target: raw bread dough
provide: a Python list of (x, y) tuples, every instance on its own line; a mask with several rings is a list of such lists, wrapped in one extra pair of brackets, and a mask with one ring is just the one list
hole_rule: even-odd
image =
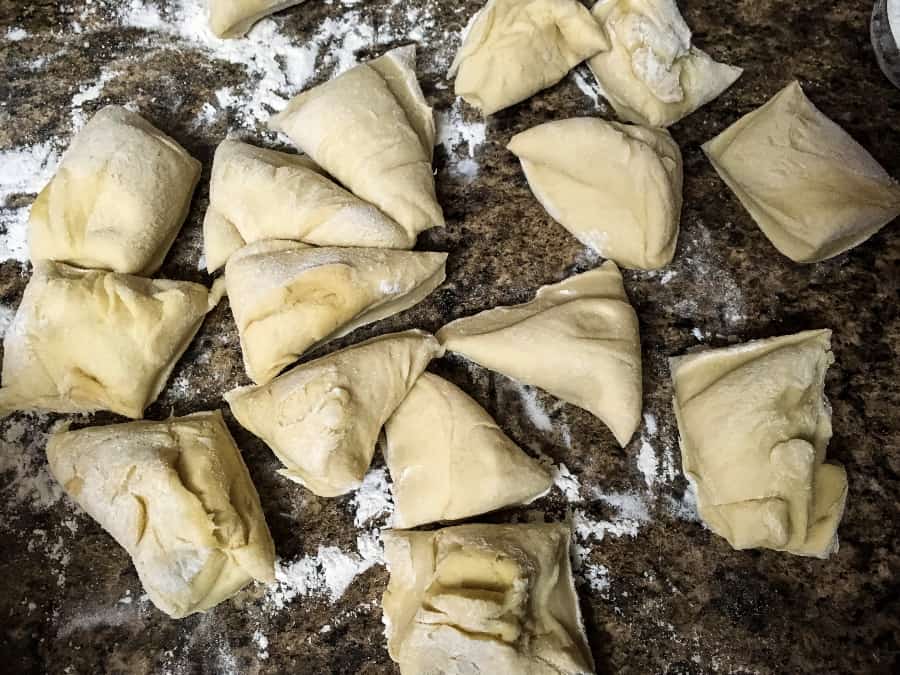
[(838, 549), (836, 530), (843, 513), (847, 489), (846, 472), (839, 466), (823, 463), (832, 432), (829, 408), (824, 396), (824, 381), (827, 368), (833, 361), (829, 330), (817, 330), (692, 354), (670, 360), (675, 389), (674, 401), (681, 440), (682, 463), (686, 475), (697, 484), (699, 513), (712, 530), (727, 539), (735, 549), (762, 547), (825, 558)]
[(158, 270), (188, 213), (192, 194), (200, 176), (201, 164), (175, 142), (137, 114), (118, 106), (107, 106), (99, 111), (75, 137), (51, 180), (35, 199), (30, 212), (29, 241), (31, 261), (54, 260), (82, 267), (148, 276)]
[(331, 497), (343, 494), (359, 486), (370, 464), (380, 430), (431, 360), (444, 352), (434, 337), (421, 331), (414, 330), (378, 337), (296, 367), (263, 386), (238, 388), (224, 395), (240, 424), (264, 440), (286, 467), (280, 474), (307, 487), (317, 495)]
[(561, 399), (585, 409), (597, 416), (610, 428), (622, 447), (626, 445), (640, 423), (642, 404), (641, 352), (637, 316), (627, 299), (619, 269), (609, 260), (598, 268), (539, 289), (533, 302), (509, 307), (500, 307), (454, 321), (441, 329), (437, 336), (447, 350), (458, 353), (480, 365), (527, 384), (539, 387)]
[(593, 673), (593, 662), (584, 631), (569, 561), (570, 529), (562, 524), (483, 525), (474, 523), (430, 532), (388, 531), (383, 536), (391, 580), (382, 599), (389, 653), (403, 675), (442, 674), (452, 675), (493, 674), (566, 675)]
[(305, 0), (210, 0), (209, 11), (210, 28), (217, 37), (224, 38), (236, 38), (243, 37), (255, 23), (267, 16), (292, 6), (300, 4)]
[(456, 386), (434, 374), (423, 373), (386, 424), (385, 458), (393, 481), (392, 491), (395, 508), (392, 527), (409, 528), (436, 521), (455, 520), (534, 500), (551, 489), (552, 479), (546, 468), (523, 452), (498, 426), (485, 410)]
[(518, 156), (533, 193), (549, 214), (582, 242), (603, 256), (629, 268), (656, 269), (669, 263), (673, 257), (678, 237), (682, 197), (683, 170), (680, 149), (666, 130), (603, 121), (596, 118), (573, 118), (543, 124), (518, 134), (511, 139), (508, 149)]
[(33, 275), (4, 340), (3, 387), (0, 391), (0, 416), (16, 410), (40, 409), (59, 412), (83, 412), (109, 410), (131, 418), (141, 418), (144, 410), (161, 392), (174, 366), (198, 330), (207, 312), (219, 302), (223, 287), (217, 283), (210, 292), (200, 284), (180, 281), (156, 280), (91, 270), (81, 270), (57, 262), (35, 262)]
[(703, 149), (721, 177), (734, 192), (764, 233), (779, 251), (796, 262), (809, 263), (831, 258), (863, 242), (900, 214), (900, 187), (867, 151), (840, 127), (820, 112), (804, 94), (795, 80), (762, 107), (739, 120), (714, 139), (704, 145)]
[(254, 484), (219, 411), (203, 412), (159, 422), (137, 422), (89, 428), (54, 434), (46, 447), (50, 470), (66, 492), (130, 554), (149, 599), (161, 610), (175, 619), (207, 610), (232, 596), (252, 580), (274, 582), (274, 547)]
[(210, 189), (210, 204), (204, 223), (204, 244), (207, 269), (211, 273), (225, 264), (229, 256), (245, 244), (265, 239), (292, 239), (319, 246), (350, 246), (407, 249), (415, 245), (415, 238), (372, 205), (362, 201), (327, 178), (309, 158), (256, 147), (236, 141), (225, 140), (217, 148), (213, 165)]
[(246, 246), (229, 259), (225, 275), (229, 299), (239, 332), (246, 372), (257, 385), (267, 383), (310, 348), (346, 334), (359, 327), (387, 317), (409, 308), (421, 301), (444, 281), (447, 254), (360, 248), (313, 248), (297, 242), (278, 240), (265, 240)]
[(455, 93), (488, 115), (519, 102), (560, 81), (576, 65), (610, 46), (602, 31), (585, 7), (575, 0), (490, 0), (473, 19), (448, 74), (455, 79)]
[(332, 80), (296, 96), (281, 113), (271, 119), (270, 128), (284, 133), (316, 162), (359, 197), (375, 205), (404, 228), (413, 242), (420, 231), (444, 224), (443, 214), (437, 202), (431, 163), (435, 138), (435, 127), (432, 110), (426, 103), (415, 74), (415, 46), (410, 45), (392, 50), (376, 60), (355, 67)]
[(720, 95), (740, 77), (743, 69), (716, 62), (701, 50), (691, 45), (691, 33), (674, 0), (601, 0), (594, 5), (593, 15), (601, 23), (612, 48), (593, 57), (588, 63), (606, 97), (621, 118), (631, 122), (658, 127), (670, 126)]

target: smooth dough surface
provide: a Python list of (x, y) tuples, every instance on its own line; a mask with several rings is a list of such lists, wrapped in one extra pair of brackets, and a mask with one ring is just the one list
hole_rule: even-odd
[(0, 392), (0, 416), (16, 410), (44, 410), (60, 412), (83, 412), (109, 410), (131, 418), (142, 418), (144, 408), (155, 400), (163, 388), (172, 369), (197, 332), (206, 314), (221, 298), (222, 284), (215, 284), (211, 293), (201, 284), (180, 281), (160, 280), (76, 268), (47, 261), (35, 263), (34, 270), (4, 341), (2, 388)]
[(206, 610), (229, 598), (254, 579), (264, 582), (274, 582), (274, 547), (254, 484), (219, 411), (203, 412), (159, 422), (137, 422), (89, 428), (53, 434), (46, 449), (51, 472), (67, 493), (127, 550), (150, 600), (161, 610), (175, 619)]
[(246, 244), (265, 239), (292, 239), (318, 246), (348, 246), (409, 249), (416, 241), (398, 224), (383, 214), (374, 206), (361, 200), (332, 181), (307, 157), (260, 148), (237, 141), (225, 140), (216, 149), (210, 187), (210, 205), (204, 221), (204, 247), (207, 269), (210, 273), (223, 266), (230, 255)]
[(740, 77), (742, 69), (717, 62), (691, 44), (691, 32), (681, 15), (675, 0), (601, 0), (593, 6), (593, 15), (602, 26), (612, 48), (591, 58), (589, 65), (606, 97), (621, 118), (631, 122), (658, 127), (670, 126), (720, 95)]
[(790, 84), (763, 106), (743, 117), (702, 148), (725, 183), (730, 187), (764, 233), (779, 251), (796, 262), (809, 263), (831, 258), (863, 242), (900, 214), (900, 187), (867, 151), (839, 126), (819, 111), (805, 95), (797, 81)]
[(191, 197), (200, 175), (201, 165), (178, 144), (137, 114), (118, 106), (107, 106), (99, 111), (75, 137), (51, 180), (38, 195), (31, 208), (29, 226), (29, 248), (31, 261), (54, 260), (82, 267), (148, 276), (158, 270), (188, 213)]
[(575, 0), (490, 0), (473, 18), (448, 74), (455, 79), (455, 93), (488, 115), (519, 102), (560, 81), (575, 65), (609, 47), (602, 30), (584, 6)]
[(637, 315), (627, 300), (620, 272), (613, 262), (609, 261), (598, 268), (539, 289), (533, 302), (509, 307), (500, 307), (451, 322), (440, 330), (437, 336), (447, 350), (458, 353), (480, 365), (527, 384), (538, 387), (597, 416), (610, 428), (620, 445), (625, 446), (639, 425), (642, 407), (642, 379), (640, 342)]
[(444, 281), (447, 254), (362, 248), (308, 247), (301, 243), (281, 240), (267, 240), (251, 244), (232, 256), (227, 264), (225, 277), (231, 308), (237, 323), (247, 375), (259, 385), (268, 382), (310, 348), (346, 334), (361, 326), (377, 321), (409, 308), (421, 301)]
[(359, 486), (370, 464), (380, 430), (431, 360), (443, 353), (434, 337), (421, 331), (415, 330), (378, 337), (298, 366), (265, 385), (238, 388), (224, 395), (240, 424), (264, 440), (285, 466), (280, 474), (305, 486), (317, 495), (331, 497), (346, 493)]
[(764, 547), (807, 556), (826, 557), (837, 550), (837, 527), (843, 513), (848, 486), (844, 468), (823, 462), (832, 431), (829, 408), (824, 396), (825, 373), (834, 359), (830, 349), (830, 330), (816, 330), (719, 349), (709, 350), (670, 360), (675, 390), (675, 408), (681, 439), (682, 462), (686, 475), (697, 484), (699, 513), (710, 528), (738, 549)]
[(511, 139), (507, 148), (519, 157), (531, 190), (550, 215), (581, 241), (601, 255), (629, 268), (656, 269), (669, 263), (674, 255), (678, 235), (682, 202), (683, 167), (680, 150), (668, 132), (662, 129), (620, 124), (595, 118), (573, 118), (543, 124), (520, 133)]
[(430, 532), (387, 531), (383, 536), (390, 580), (382, 601), (389, 653), (404, 675), (439, 673), (450, 675), (472, 675), (476, 673), (544, 675), (574, 675), (594, 672), (569, 563), (570, 529), (562, 524), (483, 525), (474, 523)]
[(300, 4), (305, 0), (209, 0), (209, 18), (211, 31), (219, 38), (238, 38), (244, 36), (256, 22), (267, 16), (292, 6)]
[(270, 119), (270, 128), (286, 133), (298, 147), (357, 196), (375, 205), (385, 214), (401, 225), (413, 242), (421, 231), (444, 224), (443, 214), (436, 200), (433, 172), (431, 163), (435, 139), (435, 127), (432, 109), (426, 103), (415, 74), (415, 46), (405, 46), (390, 51), (377, 59), (355, 67), (332, 80), (294, 97), (282, 112)]
[(392, 525), (396, 528), (410, 528), (437, 521), (456, 520), (531, 501), (550, 490), (552, 480), (548, 470), (521, 450), (499, 427), (484, 409), (455, 385), (435, 375), (423, 373), (387, 422), (385, 457), (393, 482), (392, 491), (395, 508)]

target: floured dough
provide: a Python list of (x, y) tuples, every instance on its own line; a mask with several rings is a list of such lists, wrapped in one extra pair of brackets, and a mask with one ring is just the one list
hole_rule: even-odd
[(182, 281), (154, 280), (106, 272), (80, 270), (61, 263), (37, 262), (20, 305), (4, 338), (3, 387), (0, 391), (0, 416), (16, 410), (36, 409), (63, 412), (82, 412), (109, 410), (131, 418), (141, 418), (144, 409), (158, 397), (176, 363), (200, 327), (205, 315), (221, 299), (221, 284), (214, 285), (212, 294), (202, 285)]
[(570, 675), (593, 673), (593, 662), (584, 631), (569, 560), (570, 534), (568, 526), (556, 524), (489, 525), (471, 524), (429, 532), (386, 532), (383, 537), (391, 579), (382, 600), (389, 653), (404, 675), (436, 674), (457, 675), (489, 674)]
[(519, 102), (560, 81), (576, 65), (610, 46), (602, 31), (585, 7), (575, 0), (490, 0), (474, 18), (451, 67), (449, 77), (455, 77), (455, 93), (488, 115)]
[(823, 394), (826, 370), (833, 361), (829, 330), (816, 330), (674, 358), (671, 363), (684, 472), (697, 484), (699, 513), (712, 530), (727, 539), (736, 549), (762, 547), (825, 558), (837, 549), (836, 529), (843, 513), (847, 489), (846, 472), (839, 466), (823, 463), (832, 431), (829, 408)]
[(429, 334), (415, 330), (378, 337), (298, 366), (265, 385), (238, 388), (224, 395), (240, 424), (264, 440), (285, 466), (279, 473), (303, 485), (320, 496), (330, 497), (342, 494), (358, 487), (371, 462), (380, 430), (431, 360), (443, 353), (439, 343)]
[(30, 259), (34, 261), (50, 259), (86, 268), (103, 269), (129, 274), (150, 275), (160, 267), (188, 212), (192, 194), (200, 175), (201, 165), (179, 145), (137, 114), (118, 106), (107, 106), (99, 111), (75, 137), (52, 179), (36, 198), (30, 211), (29, 236)]
[(359, 197), (373, 204), (403, 227), (412, 241), (423, 230), (444, 224), (442, 212), (436, 198), (431, 162), (435, 138), (435, 127), (432, 110), (426, 103), (415, 74), (415, 46), (396, 48), (368, 63), (357, 66), (326, 83), (313, 88), (293, 98), (284, 110), (271, 119), (270, 128), (284, 132), (311, 158)]
[(300, 4), (305, 0), (210, 0), (209, 9), (210, 28), (217, 37), (224, 38), (238, 38), (244, 36), (256, 22), (267, 16), (292, 6)]
[(670, 126), (720, 95), (740, 77), (742, 69), (717, 62), (691, 44), (691, 32), (681, 15), (675, 0), (599, 0), (593, 7), (593, 15), (601, 23), (612, 48), (595, 56), (588, 63), (606, 97), (621, 118), (635, 123), (659, 127)]
[(207, 268), (210, 273), (224, 265), (229, 256), (245, 244), (265, 239), (293, 239), (319, 246), (351, 246), (407, 249), (415, 245), (415, 238), (372, 205), (362, 201), (333, 182), (307, 157), (260, 148), (236, 141), (225, 140), (217, 148), (213, 165), (210, 189), (210, 204), (204, 223), (204, 245)]
[(278, 240), (266, 240), (249, 245), (231, 257), (226, 267), (226, 282), (231, 308), (237, 322), (247, 375), (259, 385), (268, 382), (310, 348), (346, 334), (359, 327), (390, 316), (417, 304), (441, 284), (445, 277), (446, 253), (418, 252), (356, 248), (311, 248), (297, 242)]
[(533, 302), (509, 307), (500, 307), (454, 321), (441, 329), (436, 336), (448, 350), (458, 353), (480, 365), (527, 384), (539, 387), (563, 400), (590, 411), (606, 424), (624, 448), (640, 422), (642, 403), (641, 355), (637, 316), (627, 299), (619, 270), (611, 260), (598, 268), (539, 289)]
[(149, 598), (161, 610), (175, 619), (207, 610), (232, 596), (252, 580), (274, 582), (274, 547), (254, 484), (219, 411), (203, 412), (159, 422), (135, 422), (53, 434), (46, 449), (51, 472), (67, 493), (127, 550)]
[(673, 257), (678, 237), (682, 197), (683, 170), (680, 149), (666, 130), (604, 121), (596, 118), (573, 118), (539, 125), (511, 138), (508, 149), (518, 156), (533, 193), (550, 215), (580, 240), (601, 255), (629, 268), (654, 269), (668, 264)]
[(720, 176), (734, 192), (764, 233), (779, 251), (796, 262), (811, 263), (831, 258), (863, 242), (900, 214), (900, 184), (893, 180), (871, 155), (840, 127), (820, 112), (804, 94), (795, 80), (761, 108), (745, 116), (702, 147)]
[(393, 527), (409, 528), (436, 521), (456, 520), (510, 506), (530, 502), (550, 489), (552, 481), (547, 469), (524, 453), (497, 425), (487, 412), (455, 385), (435, 375), (423, 373), (387, 423), (385, 456), (393, 481), (392, 492), (395, 506)]

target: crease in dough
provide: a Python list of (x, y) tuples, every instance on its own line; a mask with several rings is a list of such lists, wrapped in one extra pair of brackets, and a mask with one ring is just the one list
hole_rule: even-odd
[(900, 214), (900, 186), (861, 145), (839, 126), (819, 111), (805, 95), (798, 82), (794, 81), (758, 109), (743, 117), (702, 147), (718, 174), (734, 193), (766, 236), (780, 252), (796, 262), (805, 263), (819, 262), (844, 252), (865, 241)]
[(667, 130), (604, 121), (596, 118), (572, 118), (542, 124), (515, 135), (506, 147), (519, 158), (533, 194), (551, 216), (584, 244), (600, 254), (628, 268), (656, 269), (669, 263), (673, 258), (678, 238), (682, 201), (683, 167), (680, 149)]
[(129, 553), (149, 598), (159, 609), (175, 619), (207, 610), (232, 596), (254, 579), (266, 583), (274, 582), (274, 547), (255, 487), (219, 410), (156, 422), (135, 422), (54, 433), (46, 450), (51, 473), (69, 495)]
[(58, 412), (90, 412), (106, 409), (131, 418), (142, 418), (144, 409), (158, 397), (178, 359), (184, 353), (208, 313), (221, 299), (225, 285), (217, 282), (210, 291), (196, 283), (145, 278), (93, 270), (84, 270), (48, 261), (38, 261), (4, 340), (2, 387), (0, 391), (0, 416), (19, 410), (44, 410)]
[(835, 361), (830, 349), (831, 330), (811, 331), (695, 353), (669, 360), (675, 389), (674, 405), (678, 423), (684, 473), (697, 485), (699, 512), (705, 523), (737, 549), (764, 547), (805, 556), (826, 558), (838, 549), (837, 528), (843, 514), (848, 489), (844, 468), (824, 463), (827, 445), (832, 434), (830, 409), (823, 393), (826, 370)]
[(626, 296), (619, 268), (611, 260), (600, 267), (541, 288), (531, 302), (509, 307), (499, 307), (448, 323), (436, 335), (448, 351), (455, 352), (478, 364), (526, 384), (538, 387), (563, 400), (591, 412), (608, 426), (621, 446), (626, 446), (640, 423), (642, 406), (642, 370), (638, 319)]
[(602, 30), (584, 6), (575, 0), (490, 0), (473, 18), (448, 74), (455, 79), (455, 94), (488, 115), (520, 102), (560, 81), (573, 67), (601, 51), (610, 48)]
[(107, 106), (100, 110), (75, 137), (52, 178), (35, 199), (29, 217), (29, 248), (31, 261), (53, 260), (81, 267), (148, 276), (158, 270), (187, 216), (193, 192), (200, 177), (201, 165), (174, 140), (161, 132), (139, 115), (119, 106)]
[(553, 481), (548, 470), (521, 450), (499, 427), (485, 410), (455, 385), (433, 374), (423, 373), (386, 423), (385, 459), (393, 481), (392, 492), (395, 508), (392, 526), (396, 528), (410, 528), (437, 521), (457, 520), (532, 501), (549, 491)]
[(239, 38), (244, 36), (254, 24), (265, 17), (293, 6), (300, 4), (306, 0), (209, 0), (209, 18), (210, 28), (215, 35), (220, 38)]
[(263, 386), (242, 387), (227, 393), (225, 397), (239, 423), (265, 441), (285, 467), (278, 473), (303, 485), (319, 496), (332, 497), (347, 493), (359, 486), (371, 462), (380, 430), (432, 359), (442, 355), (443, 350), (433, 336), (417, 329), (375, 338), (296, 367)]

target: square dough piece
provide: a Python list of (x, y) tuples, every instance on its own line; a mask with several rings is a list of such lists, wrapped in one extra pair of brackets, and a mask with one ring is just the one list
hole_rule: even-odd
[(148, 596), (159, 609), (175, 619), (207, 610), (232, 596), (251, 581), (274, 582), (274, 547), (256, 491), (246, 467), (219, 411), (198, 413), (161, 422), (134, 422), (53, 434), (48, 444), (47, 455), (51, 472), (67, 493), (129, 553)]
[(219, 38), (239, 38), (244, 36), (256, 22), (267, 16), (292, 6), (300, 4), (305, 0), (209, 0), (209, 18), (211, 31)]
[(474, 523), (430, 532), (385, 532), (385, 553), (391, 577), (382, 601), (389, 653), (404, 675), (489, 673), (493, 674), (572, 675), (593, 672), (593, 661), (584, 631), (569, 561), (570, 527), (560, 524), (484, 525)]
[(816, 330), (718, 349), (709, 350), (672, 359), (670, 363), (675, 390), (674, 405), (678, 423), (684, 473), (697, 484), (699, 513), (710, 528), (738, 549), (761, 547), (824, 558), (838, 549), (836, 529), (844, 511), (848, 481), (842, 467), (824, 463), (826, 448), (832, 433), (829, 407), (823, 393), (826, 370), (833, 361), (829, 330)]
[(158, 270), (188, 214), (192, 194), (200, 176), (201, 165), (177, 143), (137, 114), (118, 106), (107, 106), (98, 112), (76, 136), (64, 156), (55, 175), (34, 201), (30, 212), (29, 243), (31, 261), (54, 260), (82, 267), (148, 276)]
[(743, 117), (702, 148), (721, 177), (732, 190), (764, 233), (779, 251), (796, 262), (811, 263), (831, 258), (863, 242), (900, 214), (900, 187), (865, 149), (840, 127), (815, 108), (795, 80), (763, 106)]

